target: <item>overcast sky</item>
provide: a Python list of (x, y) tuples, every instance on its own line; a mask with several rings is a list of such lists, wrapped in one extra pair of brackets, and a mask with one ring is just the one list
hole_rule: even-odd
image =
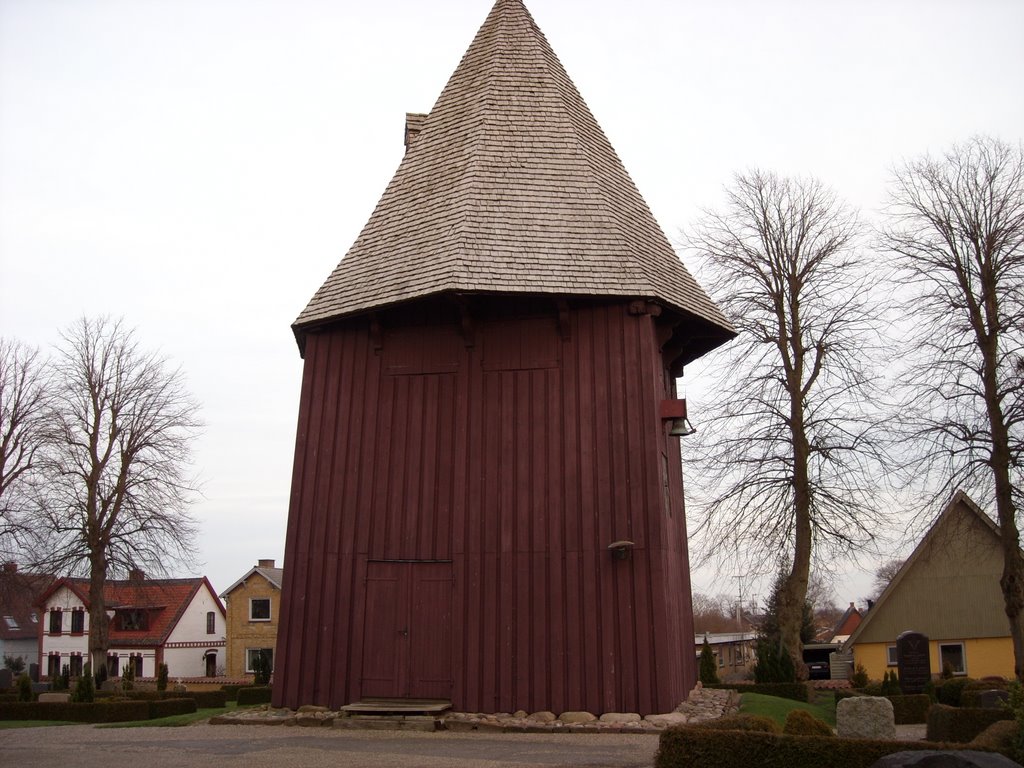
[[(195, 452), (205, 494), (193, 509), (202, 526), (198, 567), (220, 592), (263, 557), (282, 561), (301, 367), (290, 324), (355, 239), (401, 159), (405, 111), (428, 112), (490, 9), (491, 0), (0, 0), (0, 334), (45, 347), (82, 314), (123, 316), (145, 346), (159, 349), (184, 371), (207, 426)], [(732, 174), (751, 167), (818, 176), (871, 220), (882, 200), (888, 170), (902, 158), (935, 151), (980, 132), (1018, 142), (1024, 135), (1024, 3), (1019, 0), (812, 0), (663, 0), (528, 0), (527, 5), (671, 239), (705, 206), (715, 206)], [(835, 590), (840, 605), (866, 595), (871, 577), (851, 570)], [(735, 575), (700, 571), (695, 588), (713, 593), (736, 591)], [(699, 413), (700, 383), (687, 374), (691, 413)]]

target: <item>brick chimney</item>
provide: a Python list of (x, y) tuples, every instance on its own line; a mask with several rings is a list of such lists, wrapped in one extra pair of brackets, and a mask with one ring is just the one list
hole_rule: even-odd
[(130, 581), (134, 581), (136, 582), (145, 580), (145, 573), (142, 569), (136, 568), (132, 568), (129, 572), (128, 576)]
[(407, 151), (415, 140), (423, 125), (428, 115), (421, 113), (406, 113), (404, 143)]
[(17, 572), (18, 568), (17, 563), (12, 561), (8, 561), (3, 564), (3, 571), (8, 574), (12, 574)]
[(275, 559), (259, 559), (257, 567), (264, 568), (275, 568)]

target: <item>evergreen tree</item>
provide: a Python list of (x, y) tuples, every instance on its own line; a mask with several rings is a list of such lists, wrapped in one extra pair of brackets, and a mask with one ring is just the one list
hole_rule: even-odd
[(72, 700), (76, 702), (90, 703), (94, 701), (94, 682), (90, 663), (85, 663), (83, 674), (78, 678), (75, 690), (72, 695)]
[(707, 685), (719, 684), (720, 681), (718, 677), (717, 670), (718, 666), (712, 649), (706, 635), (703, 641), (700, 657), (699, 674), (699, 678), (702, 684)]

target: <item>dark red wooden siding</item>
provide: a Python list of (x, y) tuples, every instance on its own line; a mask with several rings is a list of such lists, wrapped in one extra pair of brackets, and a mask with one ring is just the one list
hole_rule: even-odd
[[(481, 322), (467, 330), (456, 324), (397, 326), (382, 332), (359, 320), (308, 336), (286, 548), (286, 570), (274, 687), (277, 706), (342, 705), (364, 696), (363, 679), (380, 675), (362, 666), (380, 658), (366, 647), (365, 616), (381, 607), (366, 605), (368, 566), (399, 561), (451, 563), (450, 638), (451, 699), (456, 708), (469, 711), (566, 710), (661, 712), (675, 708), (695, 681), (690, 590), (678, 440), (669, 438), (657, 412), (660, 400), (674, 395), (660, 355), (655, 317), (631, 313), (625, 303), (571, 309), (560, 327), (556, 315)], [(620, 538), (636, 542), (630, 560), (614, 561), (606, 547)]]

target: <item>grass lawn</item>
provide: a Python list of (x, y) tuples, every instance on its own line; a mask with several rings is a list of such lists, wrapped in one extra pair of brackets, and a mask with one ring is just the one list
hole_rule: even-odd
[(811, 703), (805, 703), (788, 699), (753, 693), (742, 693), (740, 709), (741, 713), (765, 716), (775, 720), (780, 726), (784, 725), (786, 717), (791, 710), (798, 709), (803, 709), (834, 727), (836, 722), (835, 712), (836, 708), (834, 694), (830, 691), (816, 693)]

